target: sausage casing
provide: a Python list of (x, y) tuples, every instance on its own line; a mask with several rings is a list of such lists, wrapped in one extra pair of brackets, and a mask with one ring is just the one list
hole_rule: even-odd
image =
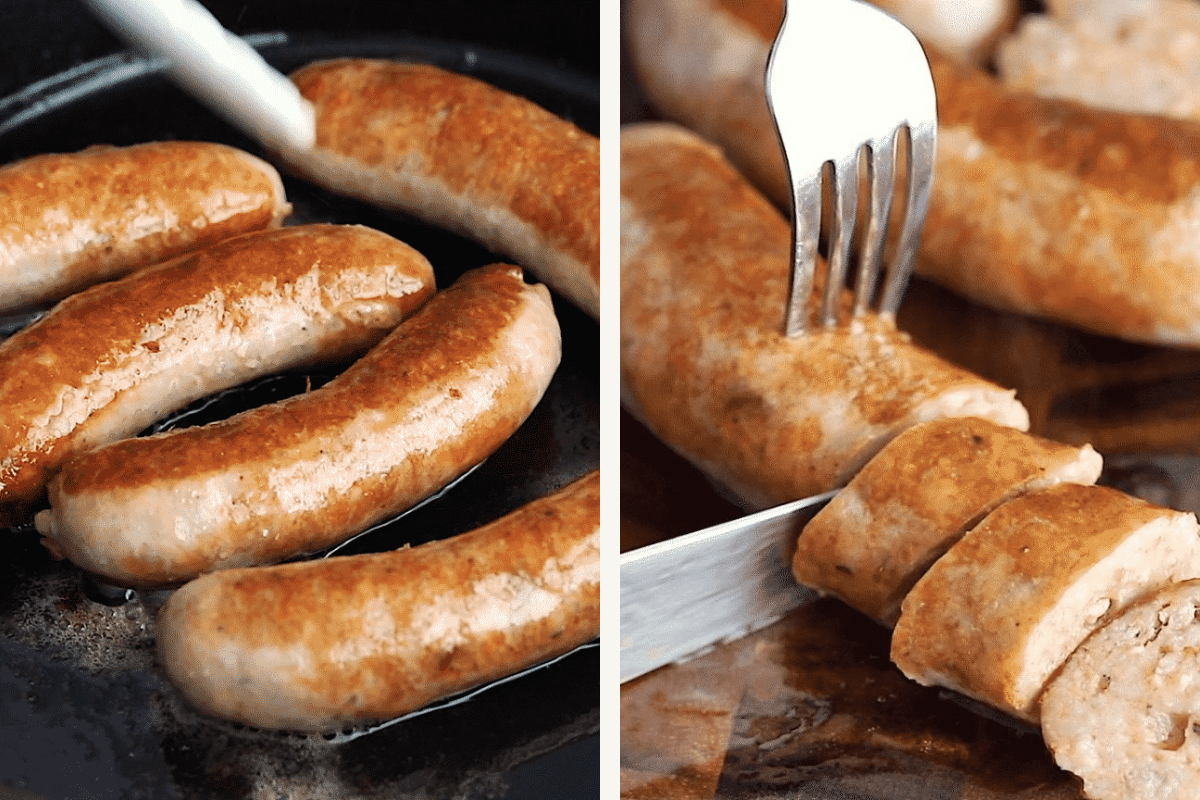
[[(1200, 259), (1193, 244), (1200, 217), (1200, 123), (1141, 114), (1124, 114), (1007, 89), (982, 68), (957, 63), (927, 47), (938, 101), (938, 139), (934, 186), (915, 271), (975, 301), (997, 308), (1051, 319), (1105, 335), (1148, 343), (1200, 347)], [(638, 0), (629, 5), (631, 55), (653, 104), (666, 116), (687, 125), (727, 150), (729, 158), (784, 209), (790, 204), (791, 188), (763, 87), (764, 68), (783, 12), (780, 0), (732, 4), (711, 0)]]
[(792, 246), (788, 223), (714, 148), (683, 129), (669, 124), (626, 125), (621, 138), (621, 371), (623, 404), (660, 438), (753, 508), (824, 492), (842, 484), (889, 440), (913, 424), (938, 417), (977, 415), (1017, 428), (1028, 427), (1028, 414), (1013, 393), (953, 365), (912, 343), (888, 318), (866, 314), (862, 321), (789, 339), (783, 332)]
[(471, 238), (516, 261), (592, 315), (599, 315), (599, 139), (531, 102), (477, 80), (430, 66), (364, 59), (343, 59), (311, 64), (290, 76), (317, 112), (317, 142), (313, 150), (281, 153), (292, 170), (331, 190), (408, 213)]

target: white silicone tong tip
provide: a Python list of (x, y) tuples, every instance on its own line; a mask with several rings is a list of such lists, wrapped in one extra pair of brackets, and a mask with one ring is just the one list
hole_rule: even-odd
[(165, 73), (176, 83), (224, 118), (248, 133), (270, 151), (310, 150), (315, 140), (314, 110), (290, 80), (266, 63), (251, 46), (227, 30), (202, 6), (193, 0), (84, 0), (87, 6), (119, 37), (148, 55), (166, 61)]

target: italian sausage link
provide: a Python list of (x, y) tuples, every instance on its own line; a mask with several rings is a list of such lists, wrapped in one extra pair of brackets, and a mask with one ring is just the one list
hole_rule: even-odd
[(43, 500), (46, 480), (67, 459), (93, 447), (138, 433), (156, 419), (199, 398), (263, 374), (317, 361), (341, 359), (364, 352), (431, 296), (435, 289), (432, 268), (422, 255), (388, 235), (360, 226), (312, 225), (246, 234), (68, 297), (32, 325), (0, 343), (0, 524), (20, 522)]
[(1106, 335), (1144, 342), (1195, 347), (1200, 345), (1200, 256), (1193, 232), (1200, 226), (1200, 123), (1114, 112), (1008, 90), (981, 70), (957, 66), (932, 53), (931, 58), (939, 108), (937, 176), (917, 271), (972, 299), (997, 308), (1046, 317)]
[(914, 424), (939, 417), (975, 415), (1024, 430), (1029, 416), (1013, 393), (956, 367), (912, 343), (887, 317), (867, 316), (862, 322), (789, 339), (783, 330), (791, 257), (789, 224), (713, 147), (686, 130), (666, 123), (626, 126), (621, 135), (621, 312), (620, 349), (623, 401), (654, 433), (750, 506), (764, 506), (826, 491), (842, 484), (891, 438)]
[(599, 312), (599, 139), (529, 101), (470, 78), (430, 66), (373, 60), (348, 59), (314, 63), (291, 75), (304, 96), (316, 105), (317, 143), (311, 151), (282, 153), (290, 169), (333, 191), (406, 212), (479, 241), (487, 247), (516, 261), (596, 318)]
[(420, 501), (489, 455), (517, 429), (539, 401), (560, 361), (561, 337), (547, 288), (524, 283), (520, 268), (496, 265), (468, 272), (334, 380), (312, 392), (248, 411), (214, 424), (117, 442), (69, 461), (49, 486), (50, 508), (35, 519), (51, 550), (121, 586), (175, 585), (214, 569), (274, 562), (330, 546)]
[(76, 153), (38, 155), (0, 167), (0, 313), (60, 298), (85, 287), (249, 231), (277, 227), (290, 210), (279, 175), (269, 163), (234, 148), (214, 143), (167, 141), (118, 148), (97, 146)]
[(263, 728), (324, 730), (399, 716), (442, 697), (515, 672), (590, 641), (599, 634), (599, 475), (597, 471), (488, 525), (462, 535), (401, 550), (209, 574), (182, 587), (169, 598), (157, 620), (158, 653), (166, 674), (189, 701), (206, 713)]

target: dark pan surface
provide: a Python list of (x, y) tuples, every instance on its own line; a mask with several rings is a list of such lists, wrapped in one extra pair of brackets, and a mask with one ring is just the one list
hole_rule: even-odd
[[(585, 797), (598, 795), (599, 650), (596, 644), (468, 699), (361, 735), (331, 738), (240, 729), (200, 717), (184, 707), (153, 663), (154, 615), (162, 595), (127, 595), (95, 586), (72, 565), (51, 561), (28, 528), (7, 534), (8, 554), (0, 569), (0, 798), (198, 798)], [(555, 296), (564, 342), (563, 362), (542, 402), (514, 438), (437, 500), (348, 544), (340, 553), (381, 550), (461, 533), (497, 517), (599, 466), (599, 326), (584, 314)], [(259, 149), (130, 56), (114, 56), (0, 105), (0, 163), (41, 152), (78, 150), (95, 143), (123, 144), (168, 138), (218, 140), (258, 153)], [(599, 130), (597, 81), (539, 59), (446, 41), (360, 31), (335, 35), (308, 31), (257, 38), (267, 59), (284, 72), (321, 57), (358, 56), (422, 61), (466, 72), (534, 100), (594, 133)], [(503, 259), (466, 240), (406, 217), (333, 195), (285, 175), (295, 213), (290, 222), (363, 223), (416, 246), (433, 262), (440, 287), (448, 285), (466, 269)], [(333, 375), (313, 372), (265, 379), (198, 405), (171, 424), (195, 424), (300, 391)]]

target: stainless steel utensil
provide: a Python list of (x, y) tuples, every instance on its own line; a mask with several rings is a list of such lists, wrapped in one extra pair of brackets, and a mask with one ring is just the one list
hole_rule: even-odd
[(620, 565), (620, 678), (623, 683), (659, 667), (697, 653), (722, 642), (738, 638), (774, 622), (815, 595), (796, 583), (791, 573), (789, 552), (801, 528), (837, 492), (830, 492), (786, 504), (623, 554)]
[(787, 336), (801, 335), (808, 326), (809, 299), (816, 286), (817, 250), (821, 228), (823, 171), (831, 164), (832, 209), (829, 252), (818, 326), (835, 325), (857, 217), (860, 159), (865, 163), (870, 209), (856, 277), (854, 315), (862, 314), (873, 305), (897, 177), (907, 193), (900, 234), (878, 303), (879, 314), (894, 314), (910, 275), (928, 207), (936, 138), (936, 98), (927, 58), (912, 32), (883, 12), (856, 0), (796, 0), (786, 3), (782, 25), (770, 53), (766, 75), (767, 98), (780, 137), (793, 190), (794, 262), (786, 325)]

